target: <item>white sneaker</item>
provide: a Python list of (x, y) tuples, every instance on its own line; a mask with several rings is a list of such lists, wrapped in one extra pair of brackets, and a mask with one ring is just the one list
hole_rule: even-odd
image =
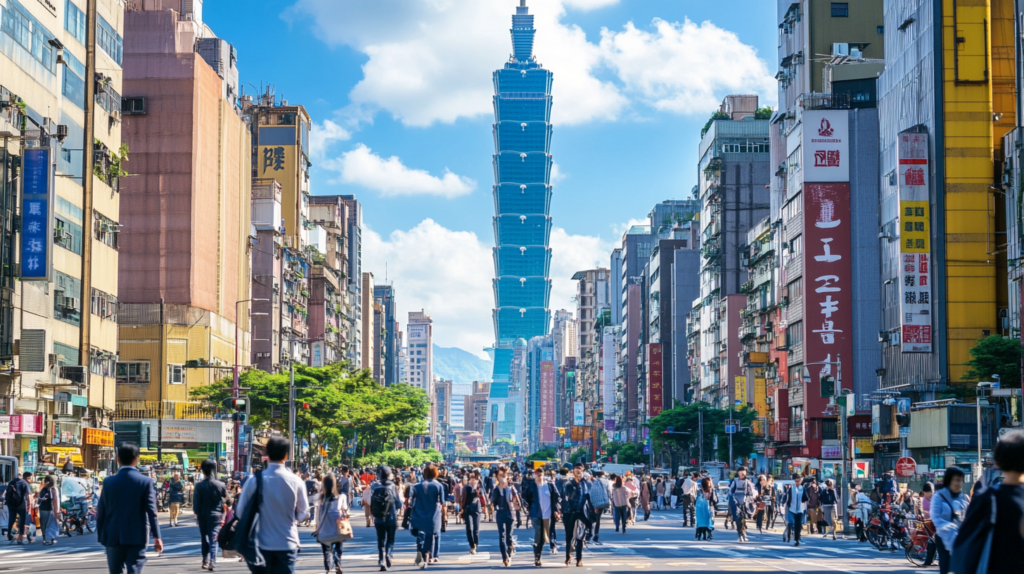
[(422, 553), (418, 552), (417, 552), (416, 556), (415, 563), (416, 566), (420, 566), (424, 561)]

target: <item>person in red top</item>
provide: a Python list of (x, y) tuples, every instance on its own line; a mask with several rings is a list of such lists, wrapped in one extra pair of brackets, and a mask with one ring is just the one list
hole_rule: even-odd
[(362, 474), (359, 477), (360, 481), (364, 487), (368, 487), (375, 479), (375, 475), (369, 472), (368, 469), (364, 469)]

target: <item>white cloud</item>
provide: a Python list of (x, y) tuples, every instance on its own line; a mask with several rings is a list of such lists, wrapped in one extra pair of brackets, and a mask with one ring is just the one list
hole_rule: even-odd
[(352, 137), (350, 132), (329, 119), (325, 119), (322, 123), (318, 124), (314, 123), (310, 131), (310, 139), (311, 157), (318, 160), (323, 158), (330, 146), (336, 142), (349, 140)]
[(473, 233), (449, 230), (429, 218), (408, 231), (396, 230), (386, 238), (367, 228), (363, 229), (362, 257), (364, 271), (373, 271), (377, 284), (384, 284), (386, 270), (387, 280), (395, 285), (399, 304), (400, 322), (405, 325), (409, 311), (424, 310), (433, 317), (434, 342), (443, 347), (458, 347), (485, 358), (482, 348), (494, 344), (491, 310), (494, 304), (491, 280), (493, 273), (492, 250)]
[(556, 162), (552, 162), (552, 166), (550, 176), (550, 183), (553, 185), (557, 184), (563, 181), (568, 178), (568, 174), (562, 172), (560, 166)]
[(379, 192), (386, 197), (413, 195), (433, 195), (449, 198), (461, 196), (472, 192), (476, 185), (474, 180), (453, 173), (446, 169), (443, 176), (437, 177), (424, 170), (414, 169), (405, 166), (397, 155), (386, 159), (374, 153), (369, 147), (361, 143), (352, 150), (343, 154), (340, 158), (325, 161), (324, 168), (340, 173), (343, 182), (362, 186)]
[(592, 269), (599, 267), (609, 268), (610, 256), (613, 246), (596, 236), (572, 235), (562, 228), (554, 228), (551, 233), (550, 244), (552, 251), (551, 273), (552, 287), (550, 306), (551, 310), (564, 309), (575, 311), (576, 305), (572, 300), (576, 293), (577, 285), (571, 278), (577, 271)]
[[(437, 122), (449, 123), (461, 118), (492, 114), (492, 72), (503, 65), (511, 53), (510, 24), (516, 1), (481, 0), (297, 0), (284, 17), (309, 16), (314, 20), (314, 33), (329, 45), (347, 45), (365, 54), (369, 59), (363, 66), (363, 78), (349, 95), (356, 105), (371, 105), (390, 113), (408, 126), (427, 126)], [(618, 0), (546, 0), (530, 3), (530, 12), (536, 16), (537, 33), (535, 52), (545, 67), (555, 72), (553, 121), (564, 124), (617, 119), (629, 102), (612, 83), (598, 80), (590, 72), (601, 65), (600, 47), (587, 41), (581, 28), (561, 22), (567, 7), (586, 10), (613, 4)]]
[(606, 62), (624, 84), (626, 91), (657, 110), (686, 114), (704, 114), (718, 106), (723, 94), (754, 93), (766, 95), (768, 99), (765, 103), (773, 103), (777, 84), (769, 72), (765, 61), (759, 58), (755, 49), (742, 43), (736, 35), (707, 21), (697, 24), (687, 19), (681, 24), (654, 19), (652, 31), (640, 30), (630, 21), (620, 33), (602, 29), (601, 50)]
[(615, 224), (611, 225), (615, 238), (619, 239), (631, 228), (638, 225), (645, 226), (651, 225), (649, 218), (640, 219), (632, 218), (625, 223)]
[[(492, 311), (494, 304), (492, 285), (493, 271), (492, 251), (489, 238), (483, 241), (474, 233), (450, 230), (430, 219), (426, 219), (408, 231), (396, 230), (385, 238), (365, 226), (363, 230), (363, 270), (373, 272), (376, 284), (384, 284), (386, 275), (388, 282), (394, 284), (397, 291), (401, 321), (404, 325), (408, 312), (423, 309), (433, 318), (435, 342), (443, 347), (458, 347), (483, 357), (482, 349), (494, 343)], [(563, 228), (554, 228), (551, 236), (552, 258), (551, 275), (553, 286), (550, 309), (575, 309), (574, 297), (576, 286), (571, 277), (577, 271), (602, 266), (607, 268), (611, 245), (596, 237), (569, 234)]]
[[(298, 0), (285, 14), (287, 18), (312, 17), (314, 34), (330, 45), (351, 47), (367, 56), (362, 79), (350, 93), (351, 105), (363, 110), (382, 110), (409, 126), (426, 126), (492, 114), (492, 74), (510, 55), (509, 19), (517, 3), (509, 0)], [(651, 30), (639, 29), (629, 22), (619, 31), (604, 29), (599, 43), (589, 42), (580, 26), (567, 22), (568, 10), (592, 10), (614, 4), (619, 0), (546, 0), (529, 4), (537, 26), (535, 53), (541, 63), (555, 74), (553, 122), (559, 125), (616, 120), (630, 113), (631, 106), (637, 102), (662, 112), (705, 114), (727, 93), (757, 93), (766, 95), (766, 103), (773, 103), (777, 89), (765, 63), (752, 47), (743, 44), (736, 35), (705, 21), (699, 25), (687, 20), (680, 24), (654, 19)], [(599, 74), (611, 70), (615, 81), (597, 79)]]

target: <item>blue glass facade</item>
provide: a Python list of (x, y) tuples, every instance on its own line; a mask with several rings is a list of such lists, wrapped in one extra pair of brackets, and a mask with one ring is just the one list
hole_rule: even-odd
[(493, 128), (495, 151), (493, 162), (495, 184), (493, 189), (495, 212), (493, 222), (496, 246), (494, 250), (495, 278), (493, 282), (495, 301), (494, 320), (496, 345), (495, 364), (495, 382), (507, 378), (512, 341), (521, 338), (528, 340), (548, 333), (550, 317), (548, 309), (551, 285), (549, 277), (551, 220), (550, 215), (552, 157), (549, 152), (552, 129), (550, 121), (552, 73), (542, 68), (533, 55), (534, 18), (522, 4), (513, 17), (511, 33), (513, 52), (505, 66), (493, 74), (495, 122)]

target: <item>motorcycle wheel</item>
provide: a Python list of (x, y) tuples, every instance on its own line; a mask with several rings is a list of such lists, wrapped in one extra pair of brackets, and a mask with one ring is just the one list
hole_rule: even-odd
[(914, 565), (919, 567), (924, 566), (927, 553), (927, 546), (923, 546), (918, 544), (912, 544), (907, 546), (905, 552), (907, 560)]
[(867, 534), (868, 541), (878, 550), (884, 550), (888, 545), (888, 538), (883, 534), (873, 529), (868, 529)]
[(65, 519), (63, 526), (63, 531), (66, 537), (72, 537), (72, 519)]

